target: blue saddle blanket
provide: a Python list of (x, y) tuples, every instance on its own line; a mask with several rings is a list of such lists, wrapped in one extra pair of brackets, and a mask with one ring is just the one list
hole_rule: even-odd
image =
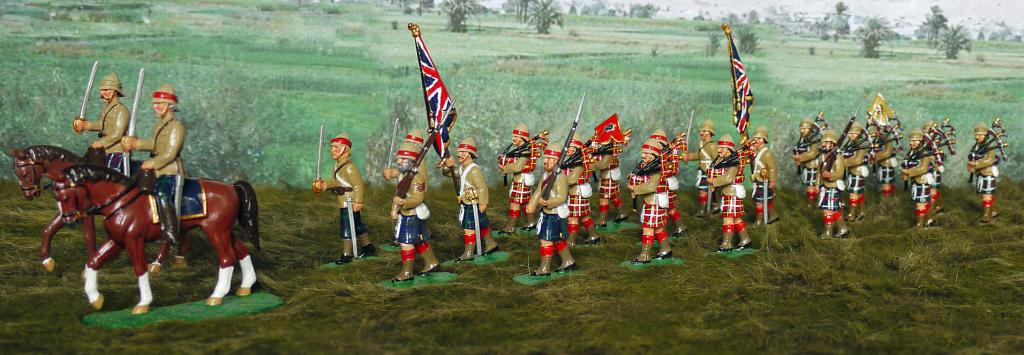
[[(207, 202), (204, 189), (200, 183), (200, 179), (185, 178), (183, 183), (180, 210), (178, 214), (180, 220), (201, 218), (205, 217), (207, 213)], [(171, 175), (164, 175), (157, 178), (156, 188), (159, 198), (166, 198), (168, 202), (173, 203), (174, 199), (175, 180), (175, 176)], [(155, 199), (150, 197), (151, 206), (153, 211), (154, 222), (157, 222)]]

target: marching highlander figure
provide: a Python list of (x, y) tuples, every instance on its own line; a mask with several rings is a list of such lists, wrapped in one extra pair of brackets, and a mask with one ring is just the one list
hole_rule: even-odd
[[(827, 239), (834, 236), (842, 238), (847, 236), (849, 232), (842, 217), (841, 191), (845, 188), (843, 178), (846, 171), (844, 159), (837, 157), (829, 171), (821, 170), (817, 177), (817, 183), (820, 193), (818, 204), (823, 211), (824, 229), (821, 239)], [(827, 130), (822, 133), (820, 150), (824, 155), (835, 149), (839, 149), (836, 146), (838, 137), (835, 131)], [(833, 231), (834, 227), (838, 227), (838, 231)], [(822, 165), (826, 164), (822, 160)]]
[(930, 204), (932, 196), (931, 192), (934, 176), (934, 154), (924, 141), (924, 135), (921, 129), (914, 129), (909, 135), (910, 146), (911, 150), (902, 164), (901, 175), (904, 180), (909, 180), (911, 187), (911, 199), (916, 205), (916, 211), (917, 221), (915, 227), (920, 228), (931, 227), (934, 222), (931, 216)]
[[(628, 217), (622, 208), (622, 201), (620, 194), (619, 182), (621, 179), (620, 163), (618, 157), (620, 153), (620, 149), (614, 147), (609, 154), (596, 154), (591, 156), (591, 160), (590, 167), (598, 177), (599, 190), (598, 201), (598, 224), (602, 227), (606, 227), (607, 223), (607, 217), (613, 205), (618, 213), (614, 220), (617, 223), (625, 221)], [(593, 142), (597, 144), (618, 144), (613, 142)]]
[(73, 122), (73, 130), (80, 134), (85, 131), (98, 131), (98, 139), (92, 142), (87, 157), (90, 163), (106, 166), (124, 173), (124, 165), (122, 160), (125, 159), (124, 151), (120, 144), (122, 138), (125, 134), (129, 125), (129, 109), (118, 99), (124, 96), (121, 82), (115, 73), (111, 73), (100, 80), (100, 97), (105, 103), (98, 121), (90, 121), (83, 117), (76, 118)]
[[(428, 184), (427, 170), (420, 167), (415, 173), (405, 199), (395, 196), (393, 200), (392, 218), (397, 220), (395, 239), (400, 245), (402, 263), (400, 273), (391, 281), (398, 282), (412, 281), (414, 277), (412, 270), (416, 254), (419, 253), (424, 259), (424, 267), (418, 274), (422, 276), (438, 269), (439, 263), (429, 243), (430, 235), (427, 223), (430, 213), (424, 202)], [(397, 172), (402, 174), (414, 171), (414, 162), (421, 149), (422, 145), (418, 145), (408, 142), (404, 142), (396, 153)]]
[(154, 127), (154, 133), (151, 139), (140, 139), (130, 136), (121, 138), (122, 149), (129, 152), (135, 150), (151, 152), (151, 158), (142, 163), (138, 180), (141, 191), (157, 196), (156, 203), (163, 238), (175, 242), (179, 235), (179, 228), (177, 207), (180, 203), (179, 199), (184, 180), (184, 169), (181, 154), (186, 133), (185, 127), (175, 116), (179, 101), (171, 84), (165, 84), (152, 94), (152, 108), (159, 121)]
[[(944, 212), (940, 202), (941, 200), (941, 189), (942, 177), (944, 170), (943, 162), (945, 161), (945, 152), (941, 149), (936, 149), (934, 153), (934, 157), (932, 161), (933, 167), (931, 172), (933, 176), (931, 191), (931, 200), (929, 210), (936, 214)], [(938, 122), (934, 120), (927, 120), (922, 129), (922, 133), (930, 138), (928, 139), (933, 142), (941, 142), (938, 131)]]
[(767, 223), (770, 224), (778, 220), (774, 207), (775, 194), (774, 189), (778, 179), (777, 174), (776, 162), (772, 151), (767, 147), (768, 133), (766, 127), (759, 127), (755, 130), (752, 140), (752, 147), (755, 153), (753, 160), (754, 170), (751, 176), (753, 183), (753, 200), (755, 201), (757, 214), (755, 224), (760, 225), (764, 223), (764, 216), (767, 215)]
[[(721, 199), (721, 214), (723, 222), (723, 240), (717, 252), (728, 252), (734, 249), (742, 250), (751, 247), (752, 242), (746, 231), (746, 226), (743, 218), (744, 214), (743, 203), (746, 193), (743, 183), (744, 178), (740, 166), (739, 156), (736, 150), (736, 144), (728, 134), (717, 141), (718, 159), (709, 167), (708, 180), (711, 191), (720, 191)], [(734, 248), (733, 245), (733, 234), (740, 236), (740, 243)]]
[(680, 139), (676, 139), (670, 142), (664, 130), (660, 129), (656, 129), (649, 138), (655, 140), (659, 143), (661, 148), (671, 145), (670, 151), (663, 157), (662, 166), (662, 178), (658, 188), (659, 192), (667, 192), (668, 200), (667, 215), (676, 227), (674, 234), (675, 237), (681, 237), (685, 232), (686, 228), (680, 221), (681, 216), (678, 210), (678, 196), (677, 191), (679, 187), (678, 180), (676, 176), (679, 171), (679, 161), (683, 152), (685, 152), (685, 143)]
[(984, 123), (980, 122), (975, 125), (973, 132), (977, 142), (968, 158), (967, 169), (969, 173), (974, 174), (976, 181), (976, 192), (981, 195), (981, 201), (984, 213), (978, 222), (989, 223), (999, 214), (995, 209), (995, 200), (994, 193), (996, 189), (996, 179), (999, 175), (998, 165), (1001, 157), (995, 153), (997, 149), (1002, 150), (1003, 143)]
[(847, 136), (846, 143), (841, 151), (843, 162), (846, 167), (845, 185), (849, 195), (849, 210), (845, 220), (852, 222), (860, 220), (864, 217), (863, 208), (865, 187), (869, 171), (868, 167), (869, 163), (869, 155), (870, 143), (868, 138), (862, 134), (863, 128), (859, 122), (854, 122)]
[(570, 247), (575, 245), (581, 223), (589, 238), (582, 243), (589, 244), (600, 244), (600, 236), (596, 234), (594, 222), (591, 218), (590, 199), (592, 191), (588, 181), (591, 175), (589, 168), (589, 157), (583, 148), (584, 144), (575, 133), (566, 152), (567, 156), (562, 165), (562, 173), (567, 177), (568, 189), (568, 200), (569, 214), (567, 222), (568, 243)]
[(699, 160), (699, 166), (696, 186), (699, 190), (698, 201), (701, 205), (696, 216), (702, 218), (706, 215), (706, 207), (711, 198), (706, 172), (712, 161), (718, 159), (718, 151), (713, 140), (714, 132), (714, 126), (712, 120), (705, 120), (700, 126), (699, 132), (700, 140), (698, 151), (688, 153), (683, 155), (683, 161)]
[[(498, 251), (498, 244), (490, 234), (489, 221), (486, 214), (489, 199), (488, 188), (484, 174), (479, 166), (474, 162), (477, 153), (477, 149), (474, 138), (469, 137), (462, 141), (458, 146), (457, 150), (459, 182), (460, 221), (464, 232), (464, 252), (456, 261), (472, 261), (475, 255), (477, 242), (477, 231), (484, 244), (481, 255), (488, 255)], [(447, 176), (455, 164), (450, 157), (444, 159), (442, 173)]]
[(801, 137), (801, 144), (794, 148), (793, 157), (801, 174), (802, 183), (806, 186), (805, 192), (809, 203), (813, 204), (818, 202), (818, 169), (820, 161), (819, 158), (820, 153), (818, 145), (814, 136), (819, 133), (814, 128), (814, 123), (809, 119), (804, 119), (800, 124), (799, 129)]
[(881, 185), (881, 194), (883, 198), (891, 196), (895, 190), (893, 183), (895, 179), (895, 171), (898, 163), (895, 154), (895, 145), (896, 133), (883, 132), (875, 137), (876, 141), (877, 149), (872, 160), (877, 167), (878, 181)]
[[(663, 177), (660, 169), (629, 175), (629, 187), (634, 198), (642, 198), (643, 204), (640, 215), (642, 231), (641, 252), (633, 261), (634, 264), (642, 264), (649, 263), (653, 260), (667, 259), (672, 257), (672, 252), (665, 228), (666, 222), (666, 209), (668, 205), (667, 193), (657, 191)], [(652, 164), (661, 154), (662, 145), (656, 139), (649, 139), (641, 146), (641, 165)], [(652, 258), (651, 253), (655, 239), (660, 243), (660, 252)]]
[[(359, 245), (360, 257), (370, 256), (375, 254), (376, 249), (368, 237), (368, 229), (361, 219), (361, 211), (364, 206), (364, 199), (365, 187), (359, 170), (351, 160), (352, 142), (344, 132), (331, 139), (331, 156), (336, 162), (333, 172), (333, 178), (329, 181), (320, 180), (314, 181), (313, 192), (318, 193), (326, 191), (334, 191), (337, 196), (340, 213), (340, 235), (343, 247), (341, 256), (334, 263), (339, 265), (351, 262), (355, 256), (351, 240), (353, 228)], [(348, 214), (350, 208), (352, 213)], [(351, 200), (351, 205), (347, 202)]]
[[(422, 133), (419, 129), (414, 129), (405, 136), (403, 140), (404, 143), (410, 143), (417, 147), (422, 147), (424, 144), (424, 139)], [(385, 180), (390, 180), (394, 178), (398, 178), (400, 175), (399, 169), (392, 167), (388, 167), (383, 170), (382, 174)], [(425, 163), (421, 163), (421, 171), (425, 167)]]
[[(533, 172), (536, 167), (536, 159), (544, 146), (536, 147), (529, 134), (527, 126), (520, 122), (512, 131), (512, 143), (509, 147), (510, 152), (499, 156), (498, 163), (503, 175), (512, 175), (512, 183), (509, 193), (509, 208), (508, 212), (509, 224), (502, 231), (506, 233), (513, 233), (522, 214), (522, 206), (528, 203), (532, 192), (532, 188), (536, 181)], [(526, 229), (532, 229), (535, 222), (529, 220), (527, 215), (528, 223)], [(541, 144), (545, 144), (547, 140), (543, 138), (537, 141)]]
[[(559, 273), (577, 269), (577, 267), (567, 243), (567, 236), (566, 219), (569, 215), (569, 208), (567, 203), (569, 184), (566, 175), (560, 174), (555, 177), (548, 199), (542, 198), (543, 189), (536, 189), (527, 206), (527, 213), (534, 213), (541, 206), (541, 214), (538, 221), (538, 238), (540, 242), (540, 267), (530, 274), (534, 276), (550, 276), (551, 272), (550, 265), (554, 254), (557, 249), (562, 262), (560, 267), (555, 270)], [(553, 174), (562, 149), (558, 144), (551, 143), (547, 146), (543, 154), (544, 179), (549, 174)]]

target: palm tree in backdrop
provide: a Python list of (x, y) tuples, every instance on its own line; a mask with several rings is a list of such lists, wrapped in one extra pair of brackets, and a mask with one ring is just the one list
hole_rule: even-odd
[(880, 58), (879, 48), (883, 42), (887, 41), (895, 36), (895, 33), (889, 28), (886, 19), (875, 17), (868, 20), (865, 26), (858, 28), (855, 33), (856, 37), (862, 42), (863, 46), (862, 52), (865, 57), (870, 58)]
[(548, 34), (551, 26), (555, 24), (562, 28), (563, 24), (563, 17), (561, 12), (554, 0), (542, 0), (537, 1), (529, 17), (529, 24), (536, 26), (537, 32), (540, 34)]
[(448, 14), (449, 20), (448, 26), (450, 31), (463, 33), (467, 32), (467, 28), (466, 23), (469, 17), (478, 13), (482, 10), (482, 5), (476, 0), (445, 0), (442, 5), (442, 10)]
[(939, 48), (944, 51), (947, 59), (957, 59), (958, 53), (962, 50), (971, 51), (971, 42), (968, 31), (961, 25), (956, 25), (956, 26), (948, 28), (943, 34), (939, 43)]

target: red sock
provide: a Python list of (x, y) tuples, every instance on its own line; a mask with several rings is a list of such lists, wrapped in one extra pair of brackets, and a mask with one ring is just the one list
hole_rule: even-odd
[(410, 261), (415, 259), (416, 251), (415, 249), (402, 249), (400, 253), (403, 262), (406, 261)]
[(641, 239), (642, 244), (653, 244), (655, 237), (652, 235), (642, 235), (642, 241)]
[(808, 200), (812, 200), (812, 201), (817, 199), (817, 191), (813, 191), (807, 191), (806, 195), (807, 195)]
[(464, 243), (467, 244), (475, 244), (476, 242), (476, 237), (475, 233), (464, 233)]
[(658, 230), (655, 234), (655, 238), (657, 239), (659, 243), (663, 241), (667, 238), (667, 232), (663, 230), (659, 231)]
[(615, 197), (615, 198), (611, 200), (612, 205), (613, 205), (617, 208), (619, 208), (620, 207), (622, 203), (622, 199), (618, 197)]
[(707, 193), (703, 192), (700, 192), (698, 196), (698, 202), (702, 205), (706, 205), (708, 201), (708, 197)]
[(741, 232), (745, 231), (746, 227), (746, 225), (744, 221), (740, 220), (740, 221), (734, 224), (736, 232)]
[(572, 235), (578, 233), (579, 231), (579, 224), (575, 223), (568, 223), (567, 228), (568, 234)]
[(767, 204), (769, 211), (773, 210), (774, 208), (774, 200), (772, 199), (773, 200), (769, 200)]
[(582, 220), (582, 224), (583, 226), (586, 230), (590, 230), (594, 225), (593, 219), (588, 216)]
[(481, 228), (481, 237), (485, 237), (489, 235), (490, 231), (489, 227), (490, 226)]
[(730, 224), (723, 224), (723, 233), (726, 234), (732, 234), (734, 231), (734, 225)]
[(606, 204), (599, 204), (598, 209), (599, 211), (603, 213), (607, 213), (610, 209), (610, 205)]
[(562, 240), (554, 243), (554, 247), (556, 248), (558, 252), (560, 252), (567, 248), (567, 246), (568, 246), (566, 241)]
[(514, 220), (519, 218), (521, 213), (519, 209), (511, 209), (508, 211), (508, 215), (510, 219)]
[(895, 189), (892, 185), (888, 184), (886, 184), (882, 186), (882, 193), (883, 197), (887, 197), (891, 196)]
[(756, 213), (759, 216), (763, 214), (764, 208), (763, 204), (757, 204), (755, 205)]
[(545, 246), (541, 246), (540, 249), (540, 253), (542, 257), (547, 256), (553, 256), (554, 254), (555, 246), (553, 245), (549, 245)]
[(941, 192), (940, 190), (936, 188), (937, 189), (932, 190), (932, 200), (934, 201), (938, 201), (941, 196)]
[(427, 242), (422, 242), (422, 243), (415, 245), (415, 250), (416, 252), (421, 254), (430, 248), (430, 244)]
[(858, 204), (860, 205), (864, 204), (865, 199), (865, 195), (860, 195), (858, 199)]
[(994, 205), (994, 198), (987, 200), (982, 199), (982, 206), (988, 208), (986, 207), (990, 207)]
[(680, 218), (680, 214), (677, 209), (673, 208), (669, 211), (668, 215), (671, 219), (671, 220), (675, 222), (679, 220)]

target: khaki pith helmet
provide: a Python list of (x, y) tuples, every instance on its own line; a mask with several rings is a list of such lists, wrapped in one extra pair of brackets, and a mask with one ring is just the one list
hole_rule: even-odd
[(851, 126), (849, 133), (854, 133), (858, 135), (859, 136), (863, 127), (861, 123), (855, 121)]
[(706, 120), (701, 123), (699, 130), (706, 131), (710, 132), (713, 136), (714, 134), (714, 125), (712, 121), (710, 120)]
[(755, 129), (755, 131), (753, 137), (755, 139), (760, 138), (764, 140), (766, 143), (768, 140), (768, 132), (765, 126), (760, 126)]
[(813, 121), (809, 118), (804, 118), (800, 123), (799, 128), (802, 128), (800, 129), (806, 128), (810, 129), (813, 125)]
[(987, 124), (983, 122), (977, 122), (973, 129), (973, 133), (976, 134), (987, 134), (989, 128)]
[(655, 129), (657, 130), (653, 131), (649, 138), (657, 141), (661, 144), (666, 144), (668, 143), (668, 139), (666, 135), (666, 132), (662, 129)]
[(919, 141), (923, 139), (923, 133), (922, 129), (915, 128), (909, 133), (908, 138), (911, 141), (917, 140)]
[(717, 141), (717, 147), (720, 148), (725, 148), (734, 151), (736, 150), (736, 146), (734, 141), (731, 137), (731, 136), (727, 134), (723, 136)]
[(512, 136), (521, 138), (527, 141), (530, 137), (528, 128), (526, 124), (522, 123), (518, 123), (514, 128), (512, 132)]
[(658, 155), (663, 144), (657, 140), (653, 139), (649, 139), (641, 146), (641, 153), (647, 153), (651, 154)]
[(160, 103), (177, 104), (178, 100), (173, 87), (169, 84), (164, 84), (158, 89), (153, 93), (152, 103)]
[(343, 145), (349, 147), (350, 149), (352, 145), (351, 141), (346, 133), (340, 133), (332, 139), (331, 140), (331, 145)]
[(926, 131), (930, 129), (934, 126), (937, 126), (937, 121), (933, 120), (928, 120), (923, 124), (922, 129), (924, 131)]
[(578, 134), (574, 133), (570, 144), (570, 147), (574, 147), (578, 149), (582, 149), (583, 147), (583, 142)]
[(418, 129), (414, 129), (407, 134), (403, 140), (405, 142), (417, 144), (422, 146), (424, 142), (424, 137), (423, 139), (422, 132)]
[(110, 73), (101, 79), (99, 86), (100, 90), (115, 90), (119, 97), (123, 97), (123, 86), (116, 73)]
[(837, 134), (835, 131), (831, 130), (825, 130), (822, 134), (821, 142), (823, 143), (826, 142), (830, 142), (834, 144), (836, 144), (838, 140)]
[(401, 158), (416, 159), (421, 147), (409, 142), (403, 142), (402, 144), (396, 153), (396, 158)]
[(472, 137), (466, 137), (463, 141), (459, 143), (457, 150), (459, 152), (466, 152), (471, 154), (475, 157), (477, 154), (477, 147), (475, 141)]
[(546, 158), (550, 157), (555, 159), (559, 158), (562, 152), (562, 149), (560, 145), (552, 142), (547, 145), (545, 149), (543, 157)]

